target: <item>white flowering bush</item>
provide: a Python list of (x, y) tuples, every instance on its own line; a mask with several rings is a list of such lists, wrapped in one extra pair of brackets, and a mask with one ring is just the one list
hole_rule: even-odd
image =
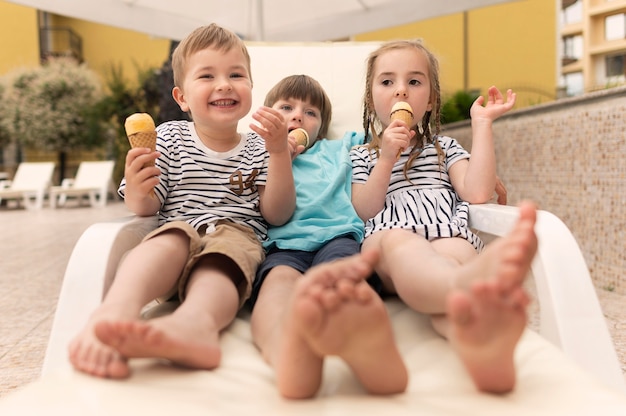
[(5, 77), (4, 84), (5, 88), (0, 123), (13, 139), (26, 146), (64, 153), (90, 147), (101, 142), (101, 123), (94, 109), (102, 96), (100, 81), (95, 73), (85, 66), (67, 58), (52, 59), (42, 67), (16, 70)]

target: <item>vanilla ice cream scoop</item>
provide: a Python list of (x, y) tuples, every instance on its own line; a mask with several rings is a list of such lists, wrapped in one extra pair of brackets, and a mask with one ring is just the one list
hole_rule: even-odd
[(392, 108), (390, 116), (391, 120), (401, 120), (405, 122), (410, 129), (413, 124), (413, 111), (411, 107), (408, 103), (400, 101), (394, 104)]
[(309, 143), (309, 136), (307, 132), (303, 129), (301, 128), (297, 128), (289, 132), (289, 136), (293, 137), (298, 145), (301, 145), (308, 149)]

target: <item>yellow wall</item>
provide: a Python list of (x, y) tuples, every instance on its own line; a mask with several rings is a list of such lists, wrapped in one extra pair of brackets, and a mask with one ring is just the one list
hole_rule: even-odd
[(169, 40), (149, 36), (141, 33), (76, 19), (55, 16), (55, 25), (71, 27), (82, 39), (84, 59), (92, 69), (101, 74), (105, 74), (111, 64), (122, 66), (125, 77), (134, 82), (137, 78), (137, 69), (143, 70), (149, 68), (160, 67), (168, 57), (170, 45)]
[(27, 67), (39, 64), (39, 47), (37, 27), (37, 13), (34, 9), (0, 1), (0, 76), (18, 67)]
[[(121, 65), (125, 77), (132, 82), (137, 81), (137, 71), (152, 68), (159, 68), (168, 57), (170, 46), (169, 40), (155, 38), (136, 32), (60, 16), (51, 15), (51, 26), (70, 27), (82, 40), (83, 57), (88, 66), (105, 78), (111, 65)], [(38, 11), (32, 8), (17, 5), (0, 0), (0, 77), (20, 67), (34, 67), (40, 65)], [(68, 163), (67, 174), (71, 175), (79, 160), (99, 159), (103, 157), (102, 151), (73, 153)], [(35, 149), (24, 149), (25, 159), (30, 161), (47, 160), (56, 160), (56, 154)], [(10, 172), (14, 169), (14, 150), (0, 149), (0, 153), (4, 151), (4, 161), (0, 156), (0, 170), (6, 170)], [(59, 183), (60, 178), (56, 178), (55, 183)]]
[(490, 85), (495, 85), (502, 89), (513, 88), (518, 94), (517, 108), (554, 100), (557, 85), (556, 64), (557, 57), (556, 30), (557, 19), (555, 2), (543, 0), (525, 0), (468, 11), (467, 16), (467, 73), (464, 74), (463, 17), (461, 13), (355, 36), (355, 41), (390, 40), (400, 38), (423, 38), (426, 45), (438, 56), (440, 61), (442, 92), (447, 95), (463, 89), (466, 76), (468, 90), (477, 89), (483, 94)]
[[(121, 65), (125, 76), (130, 80), (136, 81), (137, 75), (137, 68), (142, 69), (161, 66), (168, 56), (170, 44), (169, 40), (154, 38), (140, 33), (76, 19), (53, 15), (52, 25), (56, 26), (69, 27), (82, 38), (84, 59), (90, 67), (103, 76), (111, 64)], [(17, 5), (0, 0), (0, 39), (2, 39), (0, 50), (0, 76), (18, 67), (39, 65), (39, 39), (37, 13), (35, 9)]]
[(462, 57), (463, 45), (462, 14), (456, 14), (386, 29), (354, 36), (354, 41), (381, 41), (408, 38), (421, 38), (426, 46), (438, 57), (440, 64), (440, 78), (443, 94), (447, 91), (455, 91), (462, 88), (463, 76), (463, 61)]
[[(556, 65), (557, 60), (556, 39), (556, 7), (554, 1), (540, 0), (524, 0), (473, 10), (467, 13), (468, 47), (467, 68), (464, 64), (464, 15), (460, 13), (355, 36), (356, 41), (382, 40), (418, 37), (423, 38), (426, 44), (440, 59), (442, 88), (444, 95), (464, 89), (476, 89), (483, 93), (492, 84), (504, 89), (511, 88), (518, 92), (518, 108), (554, 99), (557, 84)], [(167, 57), (169, 50), (169, 40), (155, 38), (136, 32), (75, 19), (56, 16), (55, 25), (69, 26), (82, 38), (84, 57), (89, 66), (103, 75), (110, 64), (121, 64), (126, 78), (136, 80), (137, 68), (159, 67)], [(11, 39), (11, 42), (3, 42), (0, 51), (0, 75), (17, 66), (38, 64), (38, 48), (37, 15), (35, 10), (0, 0), (0, 39)]]

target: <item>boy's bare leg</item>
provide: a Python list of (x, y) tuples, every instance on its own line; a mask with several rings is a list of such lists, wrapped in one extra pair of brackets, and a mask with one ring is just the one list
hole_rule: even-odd
[(82, 330), (69, 344), (69, 359), (75, 369), (98, 377), (119, 379), (129, 377), (130, 371), (126, 358), (121, 356), (117, 351), (110, 347), (101, 343), (96, 337), (94, 328), (96, 324), (101, 318), (106, 319), (112, 316), (119, 316), (115, 309), (101, 305), (90, 317), (86, 325)]
[(302, 278), (302, 273), (290, 266), (280, 265), (272, 268), (265, 278), (260, 289), (257, 300), (252, 310), (250, 322), (253, 341), (260, 351), (265, 361), (274, 367), (279, 355), (278, 345), (282, 337), (282, 323), (287, 312), (287, 307), (293, 294), (296, 282)]
[(232, 322), (237, 312), (239, 303), (239, 294), (229, 275), (235, 271), (225, 272), (222, 265), (217, 268), (210, 263), (215, 259), (211, 257), (203, 260), (195, 267), (188, 284), (186, 298), (172, 314), (150, 320), (112, 321), (100, 321), (95, 327), (95, 333), (100, 341), (116, 350), (123, 356), (129, 358), (145, 357), (166, 359), (183, 366), (201, 369), (212, 369), (218, 366), (221, 358), (219, 343), (219, 332)]
[(100, 342), (95, 335), (95, 325), (104, 320), (139, 320), (140, 313), (145, 304), (168, 291), (174, 284), (181, 272), (187, 257), (188, 238), (183, 233), (167, 232), (142, 243), (133, 249), (122, 263), (114, 281), (103, 302), (92, 314), (84, 328), (69, 344), (69, 360), (76, 369), (95, 376), (110, 378), (126, 378), (130, 373), (127, 360), (114, 349)]
[[(449, 296), (447, 304), (447, 313), (449, 320), (448, 336), (479, 390), (494, 393), (506, 393), (514, 388), (516, 376), (514, 362), (514, 351), (527, 323), (526, 309), (529, 299), (522, 286), (523, 281), (528, 272), (537, 248), (537, 241), (534, 229), (536, 214), (534, 206), (527, 204), (520, 206), (521, 215), (517, 225), (509, 235), (503, 238), (497, 248), (497, 252), (501, 255), (499, 264), (494, 275), (485, 280), (475, 281), (471, 286), (469, 291), (456, 291)], [(491, 255), (497, 254), (492, 251)]]
[(311, 398), (317, 391), (321, 382), (321, 373), (324, 356), (337, 355), (346, 362), (366, 389), (373, 394), (392, 394), (405, 391), (408, 381), (408, 375), (401, 356), (395, 344), (394, 336), (384, 303), (364, 279), (369, 276), (377, 259), (377, 253), (367, 252), (312, 268), (298, 284), (287, 311), (276, 369), (279, 390), (286, 398)]

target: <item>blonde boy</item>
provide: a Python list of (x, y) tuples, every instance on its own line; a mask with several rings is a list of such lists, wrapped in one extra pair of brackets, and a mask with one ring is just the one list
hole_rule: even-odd
[[(172, 57), (175, 85), (172, 94), (181, 109), (190, 114), (194, 122), (180, 121), (167, 122), (158, 126), (157, 152), (139, 148), (131, 149), (126, 157), (125, 176), (119, 191), (129, 209), (141, 216), (159, 215), (159, 228), (147, 236), (122, 262), (115, 279), (101, 306), (94, 312), (83, 330), (70, 344), (70, 361), (78, 370), (100, 377), (123, 378), (131, 374), (127, 359), (137, 357), (155, 357), (193, 368), (212, 369), (220, 363), (219, 334), (234, 318), (239, 308), (248, 297), (255, 272), (264, 255), (261, 243), (266, 237), (267, 224), (280, 225), (287, 221), (295, 208), (295, 194), (287, 136), (287, 126), (280, 112), (262, 106), (252, 117), (259, 123), (250, 127), (255, 131), (243, 135), (237, 131), (238, 122), (250, 111), (252, 81), (250, 73), (250, 59), (244, 43), (232, 32), (212, 24), (197, 29), (179, 44)], [(176, 295), (182, 303), (172, 314), (146, 321), (139, 318), (141, 310), (152, 299)], [(155, 167), (143, 167), (147, 161), (155, 161)]]

